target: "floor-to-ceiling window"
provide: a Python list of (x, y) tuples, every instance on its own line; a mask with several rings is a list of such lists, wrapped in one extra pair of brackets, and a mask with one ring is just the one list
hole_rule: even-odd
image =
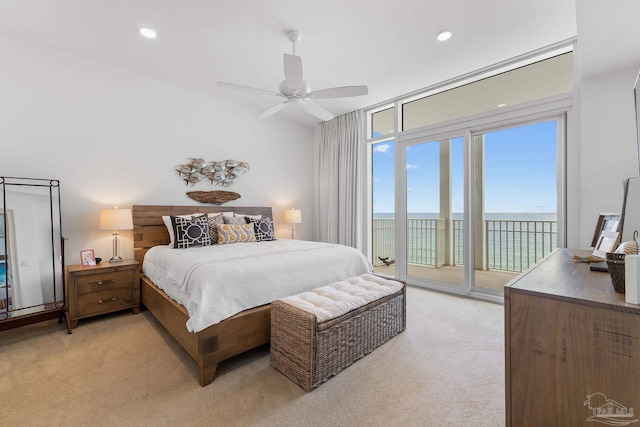
[(463, 179), (464, 175), (464, 137), (450, 137), (437, 140), (424, 140), (420, 138), (405, 143), (406, 179), (406, 273), (409, 278), (425, 278), (447, 285), (460, 286), (464, 285), (462, 230), (464, 211)]
[[(394, 274), (415, 284), (456, 292), (501, 296), (504, 284), (564, 242), (564, 160), (567, 112), (571, 107), (572, 75), (572, 53), (563, 52), (463, 85), (437, 89), (396, 101), (370, 115), (369, 153), (371, 220), (369, 233), (372, 261), (378, 271)], [(389, 242), (389, 235), (395, 231), (395, 242)]]
[(559, 117), (540, 121), (475, 133), (473, 137), (474, 179), (474, 193), (480, 195), (474, 205), (474, 223), (476, 231), (473, 236), (474, 260), (474, 287), (480, 290), (501, 291), (504, 284), (558, 247), (558, 188), (563, 184), (558, 178), (558, 152), (562, 147), (563, 118)]
[(372, 261), (374, 265), (386, 267), (388, 273), (393, 271), (396, 257), (395, 248), (395, 172), (394, 139), (382, 141), (371, 145), (370, 150), (372, 175), (371, 180), (372, 220), (371, 235), (373, 252)]
[(395, 144), (393, 137), (396, 132), (396, 111), (394, 106), (384, 106), (370, 114), (369, 134), (378, 141), (369, 145), (368, 156), (368, 162), (370, 171), (369, 184), (371, 221), (368, 228), (371, 246), (371, 260), (374, 266), (383, 270), (387, 274), (395, 274), (395, 260), (396, 256), (395, 243)]

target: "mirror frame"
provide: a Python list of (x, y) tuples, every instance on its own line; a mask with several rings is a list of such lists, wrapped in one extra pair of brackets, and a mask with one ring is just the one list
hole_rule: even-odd
[[(60, 195), (60, 184), (58, 180), (52, 179), (26, 178), (0, 176), (0, 192), (2, 199), (1, 210), (5, 236), (10, 233), (7, 222), (7, 211), (11, 206), (7, 206), (7, 190), (15, 187), (48, 188), (49, 204), (49, 223), (50, 235), (51, 249), (53, 301), (45, 301), (37, 305), (10, 309), (8, 304), (0, 308), (0, 331), (52, 319), (58, 318), (60, 323), (66, 317), (67, 332), (71, 333), (68, 317), (65, 313), (66, 307), (66, 294), (64, 252), (64, 243), (65, 239), (62, 235), (61, 206)], [(10, 262), (5, 254), (9, 254), (8, 239), (5, 237), (4, 244), (5, 263)], [(5, 271), (5, 283), (10, 275)], [(20, 311), (26, 311), (26, 314), (21, 314)], [(61, 289), (62, 295), (57, 295)]]

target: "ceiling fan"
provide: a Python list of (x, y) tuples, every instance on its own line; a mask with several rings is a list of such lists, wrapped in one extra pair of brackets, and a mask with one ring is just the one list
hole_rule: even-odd
[(323, 99), (348, 97), (368, 95), (368, 86), (353, 86), (337, 87), (311, 91), (310, 86), (303, 80), (302, 59), (295, 55), (295, 43), (300, 41), (301, 37), (300, 33), (296, 31), (290, 31), (286, 34), (293, 45), (293, 54), (284, 54), (284, 70), (285, 80), (280, 83), (278, 92), (229, 83), (217, 82), (218, 87), (222, 87), (284, 98), (282, 102), (271, 107), (257, 117), (264, 118), (270, 116), (283, 109), (288, 104), (297, 104), (313, 115), (325, 121), (332, 119), (334, 115), (324, 108), (312, 101), (316, 99)]

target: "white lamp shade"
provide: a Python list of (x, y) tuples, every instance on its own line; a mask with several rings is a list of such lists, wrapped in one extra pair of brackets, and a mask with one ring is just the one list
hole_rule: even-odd
[(99, 226), (101, 230), (126, 230), (133, 229), (132, 216), (131, 209), (123, 209), (114, 208), (110, 209), (103, 209), (101, 210)]
[(292, 209), (290, 210), (285, 211), (285, 221), (290, 224), (298, 224), (302, 222), (301, 215), (301, 211), (299, 210)]

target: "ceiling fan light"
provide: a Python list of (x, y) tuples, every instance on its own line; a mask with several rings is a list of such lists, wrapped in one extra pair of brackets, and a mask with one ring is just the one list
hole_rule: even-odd
[(445, 41), (451, 38), (452, 37), (452, 33), (449, 31), (441, 31), (437, 36), (437, 40), (440, 41)]
[(140, 34), (146, 38), (153, 39), (154, 39), (157, 37), (157, 33), (153, 29), (146, 27), (141, 27), (139, 30)]

